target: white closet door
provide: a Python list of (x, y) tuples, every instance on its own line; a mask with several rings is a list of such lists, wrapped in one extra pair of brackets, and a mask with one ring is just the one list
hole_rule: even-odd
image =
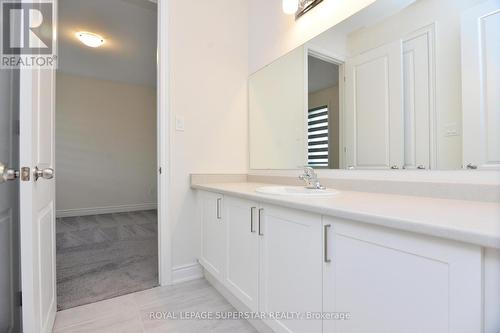
[(463, 114), (463, 166), (471, 165), (483, 169), (500, 169), (500, 39), (498, 35), (500, 28), (500, 0), (489, 0), (464, 12), (462, 16), (462, 92)]
[(403, 41), (403, 69), (404, 123), (404, 165), (406, 169), (422, 168), (429, 169), (435, 167), (435, 160), (434, 156), (435, 150), (432, 143), (435, 140), (432, 128), (434, 111), (433, 84), (433, 55), (434, 31), (432, 26), (416, 32)]
[(402, 110), (402, 52), (401, 41), (399, 40), (353, 57), (346, 62), (346, 131), (347, 165), (362, 169), (386, 169), (394, 166), (399, 168), (403, 167), (404, 157), (403, 115)]

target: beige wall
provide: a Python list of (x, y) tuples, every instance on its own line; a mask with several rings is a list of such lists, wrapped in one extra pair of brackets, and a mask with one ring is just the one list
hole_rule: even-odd
[(56, 193), (56, 211), (78, 210), (92, 210), (98, 208), (126, 207), (156, 203), (156, 93), (155, 88), (94, 79), (58, 73), (57, 78), (56, 103), (56, 168), (57, 172)]
[(339, 129), (340, 131), (339, 114), (339, 85), (334, 85), (334, 86), (309, 94), (308, 104), (310, 109), (327, 105), (329, 112), (329, 163), (331, 169), (339, 169), (340, 136)]
[(282, 1), (278, 0), (249, 0), (250, 12), (250, 32), (249, 36), (250, 56), (249, 62), (251, 74), (276, 59), (297, 47), (301, 45), (365, 7), (376, 1), (374, 0), (351, 0), (347, 1), (331, 0), (325, 0), (321, 3), (315, 9), (296, 21), (293, 15), (285, 15), (282, 10)]
[(170, 101), (172, 120), (179, 115), (185, 119), (185, 131), (175, 131), (175, 121), (172, 122), (171, 163), (171, 199), (170, 203), (173, 246), (173, 267), (195, 262), (199, 255), (200, 227), (196, 217), (195, 191), (190, 190), (189, 173), (246, 173), (248, 162), (247, 98), (248, 58), (248, 0), (216, 0), (210, 1), (188, 0), (170, 0), (169, 4), (170, 72)]

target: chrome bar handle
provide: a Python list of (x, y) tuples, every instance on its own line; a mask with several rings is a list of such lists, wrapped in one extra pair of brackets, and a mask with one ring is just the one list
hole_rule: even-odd
[(263, 235), (261, 226), (262, 218), (264, 210), (262, 207), (260, 210), (259, 208), (258, 219), (258, 235), (260, 236), (264, 236), (264, 233)]
[(251, 211), (250, 224), (250, 231), (251, 233), (255, 233), (254, 226), (255, 211), (257, 208), (255, 207), (251, 207)]
[(331, 227), (331, 224), (327, 224), (329, 225), (324, 225), (324, 262), (326, 263), (330, 263), (331, 261), (331, 260), (328, 256), (328, 231)]
[(217, 202), (216, 211), (217, 219), (222, 219), (221, 212), (221, 208), (222, 198), (217, 198)]

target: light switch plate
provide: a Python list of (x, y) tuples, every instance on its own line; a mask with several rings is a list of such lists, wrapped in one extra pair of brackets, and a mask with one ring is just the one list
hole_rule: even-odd
[(175, 126), (177, 131), (184, 131), (185, 129), (185, 122), (184, 117), (178, 116), (176, 116), (175, 121)]

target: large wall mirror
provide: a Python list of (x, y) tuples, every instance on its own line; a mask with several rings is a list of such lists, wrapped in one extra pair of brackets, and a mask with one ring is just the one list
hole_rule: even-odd
[(253, 74), (249, 79), (250, 169), (296, 169), (307, 164), (315, 168), (336, 169), (398, 169), (445, 170), (465, 168), (472, 169), (500, 169), (500, 0), (378, 0), (368, 7)]

